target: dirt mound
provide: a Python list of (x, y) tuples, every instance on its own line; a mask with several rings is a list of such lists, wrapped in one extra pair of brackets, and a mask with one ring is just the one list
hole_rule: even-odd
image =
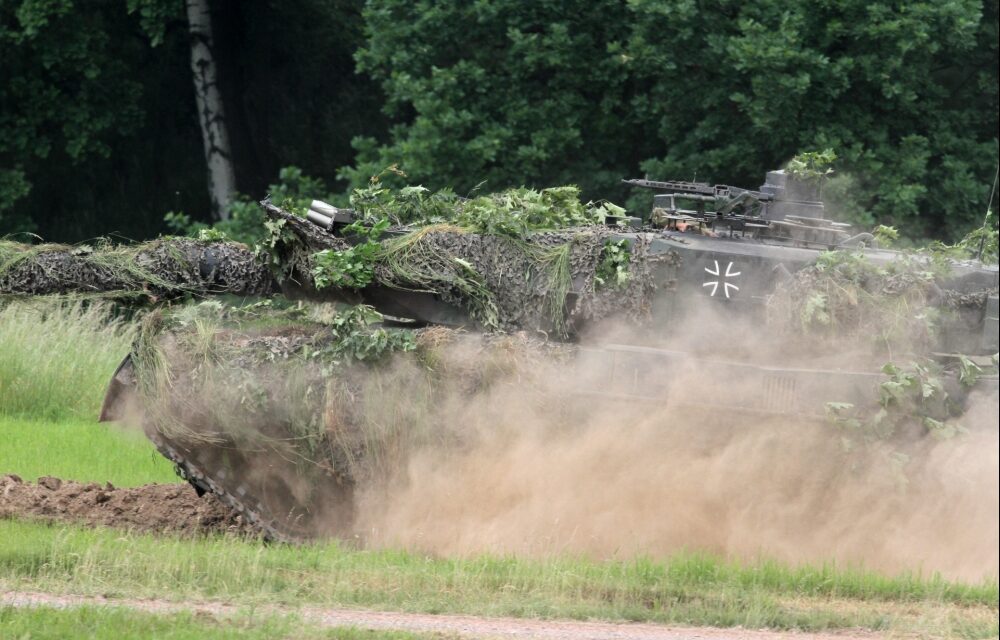
[(253, 535), (254, 530), (243, 522), (242, 518), (211, 495), (200, 496), (187, 484), (152, 484), (134, 488), (116, 488), (110, 484), (84, 483), (65, 481), (49, 476), (39, 478), (36, 484), (23, 482), (17, 475), (0, 476), (0, 518), (21, 518), (41, 521), (73, 523), (121, 528), (147, 533), (182, 533), (187, 534), (228, 533)]

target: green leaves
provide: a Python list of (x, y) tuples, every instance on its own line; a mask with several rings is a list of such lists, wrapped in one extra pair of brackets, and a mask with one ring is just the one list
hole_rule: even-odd
[(803, 327), (808, 327), (814, 323), (822, 325), (829, 325), (831, 320), (827, 305), (827, 296), (822, 293), (813, 293), (807, 297), (800, 312), (801, 323)]
[(596, 289), (609, 288), (620, 289), (630, 281), (632, 276), (629, 270), (631, 258), (631, 250), (628, 241), (623, 239), (619, 241), (606, 240), (604, 244), (601, 255), (595, 274), (595, 285)]
[(383, 320), (382, 316), (371, 307), (364, 305), (356, 305), (340, 311), (326, 323), (332, 331), (334, 340), (322, 349), (313, 353), (311, 357), (323, 360), (332, 360), (332, 364), (340, 364), (353, 361), (374, 361), (389, 353), (411, 351), (416, 348), (416, 340), (412, 331), (396, 330), (390, 331), (375, 325)]
[[(210, 226), (206, 223), (195, 221), (187, 213), (171, 211), (164, 215), (163, 220), (169, 230), (175, 235), (184, 235), (210, 241), (226, 239), (258, 247), (266, 252), (273, 252), (279, 227), (274, 227), (274, 221), (266, 220), (258, 203), (248, 196), (238, 194), (229, 205), (228, 219), (216, 222)], [(318, 197), (330, 199), (321, 180), (307, 176), (298, 167), (290, 166), (280, 169), (278, 182), (268, 186), (267, 191), (271, 199), (287, 211), (303, 217), (311, 201)]]
[(899, 232), (895, 227), (883, 225), (878, 225), (873, 231), (872, 233), (880, 248), (889, 248), (899, 237)]
[(401, 0), (380, 0), (368, 3), (364, 11), (368, 41), (358, 54), (359, 68), (380, 83), (388, 98), (387, 112), (398, 121), (388, 142), (358, 141), (359, 159), (346, 173), (357, 186), (386, 165), (398, 160), (412, 179), (433, 189), (452, 184), (458, 193), (466, 194), (484, 179), (494, 191), (522, 184), (564, 184), (586, 179), (588, 196), (610, 197), (624, 192), (617, 183), (628, 172), (634, 150), (642, 148), (643, 131), (629, 128), (629, 110), (624, 91), (627, 81), (619, 53), (610, 52), (612, 43), (625, 41), (629, 26), (627, 6), (612, 0), (546, 0), (538, 2), (414, 3)]
[(819, 182), (834, 172), (831, 166), (837, 157), (833, 149), (827, 149), (821, 151), (800, 153), (793, 157), (786, 166), (786, 171), (796, 178), (808, 182)]
[[(939, 244), (927, 250), (905, 250), (896, 252), (892, 260), (881, 262), (870, 260), (862, 250), (838, 250), (820, 253), (813, 265), (799, 271), (789, 281), (778, 285), (768, 304), (772, 319), (786, 330), (841, 340), (848, 336), (870, 342), (871, 347), (885, 353), (918, 352), (932, 350), (952, 336), (967, 334), (968, 328), (955, 310), (937, 299), (941, 286), (946, 288), (954, 265), (953, 258), (965, 257), (963, 248)], [(882, 229), (882, 236), (891, 235), (892, 229)]]
[[(967, 431), (953, 419), (961, 412), (944, 384), (944, 379), (949, 374), (942, 365), (930, 360), (910, 362), (905, 368), (890, 362), (882, 366), (882, 372), (887, 378), (878, 385), (878, 408), (874, 410), (840, 402), (826, 402), (827, 417), (843, 431), (848, 450), (859, 444), (870, 445), (894, 440), (895, 435), (908, 433), (903, 428), (909, 425), (936, 439), (949, 439)], [(966, 390), (976, 383), (970, 376), (981, 369), (963, 356), (959, 363), (959, 378)]]
[(282, 282), (287, 275), (286, 271), (289, 269), (289, 265), (285, 264), (283, 257), (280, 252), (281, 248), (296, 241), (294, 234), (288, 229), (285, 219), (265, 219), (263, 223), (265, 231), (264, 237), (255, 245), (255, 255), (267, 265), (274, 275), (278, 282)]
[(126, 0), (126, 6), (128, 14), (138, 14), (141, 27), (150, 39), (152, 47), (160, 46), (163, 42), (168, 24), (172, 20), (182, 19), (183, 13), (183, 4), (174, 0)]
[(457, 224), (484, 233), (522, 237), (532, 231), (559, 229), (597, 224), (603, 221), (603, 217), (592, 204), (583, 205), (580, 201), (577, 186), (562, 186), (538, 191), (522, 187), (480, 197), (461, 203), (457, 208), (453, 221)]
[(959, 381), (964, 387), (969, 388), (973, 387), (984, 373), (983, 368), (964, 355), (959, 355)]
[(950, 398), (942, 383), (943, 369), (931, 360), (923, 363), (911, 362), (907, 370), (892, 363), (883, 365), (882, 372), (890, 378), (879, 385), (879, 402), (884, 409), (894, 409), (902, 412), (915, 411), (920, 415), (946, 417), (950, 410)]
[(998, 217), (991, 207), (987, 212), (983, 224), (966, 235), (958, 244), (966, 256), (979, 259), (988, 264), (998, 264), (998, 238), (1000, 238), (1000, 226), (998, 226)]
[(31, 191), (31, 184), (27, 181), (24, 171), (19, 168), (12, 169), (0, 168), (0, 234), (5, 230), (19, 230), (23, 231), (30, 230), (33, 226), (30, 220), (26, 220), (21, 216), (16, 217), (7, 212), (12, 210), (15, 202), (21, 199)]
[(369, 228), (358, 221), (345, 229), (346, 233), (359, 237), (361, 241), (345, 250), (324, 250), (313, 254), (313, 278), (316, 289), (323, 289), (331, 286), (339, 288), (362, 289), (374, 280), (374, 269), (377, 262), (384, 252), (378, 240), (390, 225), (389, 218), (383, 218)]
[(312, 271), (315, 287), (320, 290), (329, 287), (352, 289), (362, 289), (374, 280), (374, 267), (381, 248), (377, 242), (366, 242), (343, 250), (324, 250), (313, 254), (314, 267)]
[[(522, 238), (534, 231), (582, 227), (603, 223), (606, 216), (621, 216), (625, 210), (609, 201), (581, 203), (579, 187), (571, 185), (537, 190), (521, 187), (466, 199), (460, 198), (449, 189), (433, 192), (422, 186), (407, 186), (397, 189), (382, 185), (380, 173), (364, 188), (354, 190), (350, 201), (364, 223), (376, 227), (387, 224), (423, 226), (437, 224), (450, 224), (476, 232)], [(354, 226), (349, 231), (358, 232), (365, 227)]]
[(447, 189), (433, 192), (422, 186), (407, 186), (397, 189), (385, 185), (382, 180), (385, 175), (407, 177), (392, 165), (370, 179), (365, 187), (353, 190), (349, 203), (363, 222), (377, 224), (384, 219), (398, 225), (413, 224), (435, 224), (452, 219), (459, 199), (453, 192)]

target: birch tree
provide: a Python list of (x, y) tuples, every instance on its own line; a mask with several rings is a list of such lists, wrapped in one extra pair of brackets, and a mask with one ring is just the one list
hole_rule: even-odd
[(228, 219), (228, 208), (236, 190), (235, 174), (228, 134), (222, 97), (218, 84), (218, 72), (213, 53), (213, 36), (209, 0), (187, 0), (186, 5), (191, 43), (191, 64), (198, 115), (202, 136), (208, 175), (208, 185), (214, 217), (221, 220)]

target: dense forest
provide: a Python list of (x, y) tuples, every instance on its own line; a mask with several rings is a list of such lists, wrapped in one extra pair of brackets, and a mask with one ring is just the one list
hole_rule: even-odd
[(287, 0), (280, 2), (208, 0), (0, 0), (0, 235), (29, 232), (48, 240), (76, 242), (106, 234), (139, 240), (170, 231), (164, 216), (182, 213), (202, 222), (223, 217), (244, 197), (263, 198), (284, 167), (298, 167), (285, 177), (313, 176), (312, 187), (336, 200), (391, 165), (400, 169), (390, 179), (466, 193), (479, 189), (577, 184), (586, 196), (635, 205), (619, 179), (638, 175), (757, 186), (765, 173), (805, 150), (834, 149), (838, 159), (826, 193), (837, 216), (865, 225), (891, 223), (908, 235), (955, 239), (982, 222), (998, 162), (998, 0), (467, 0), (443, 3), (424, 0)]

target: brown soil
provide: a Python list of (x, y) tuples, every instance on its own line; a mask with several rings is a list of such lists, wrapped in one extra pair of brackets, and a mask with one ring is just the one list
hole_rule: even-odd
[(25, 483), (16, 475), (0, 476), (0, 518), (16, 518), (40, 521), (76, 523), (94, 526), (109, 526), (147, 533), (182, 533), (188, 535), (215, 533), (253, 534), (253, 530), (234, 512), (211, 495), (200, 497), (188, 484), (152, 484), (134, 488), (116, 488), (110, 484), (84, 483), (65, 481), (49, 476), (39, 478), (37, 483)]

